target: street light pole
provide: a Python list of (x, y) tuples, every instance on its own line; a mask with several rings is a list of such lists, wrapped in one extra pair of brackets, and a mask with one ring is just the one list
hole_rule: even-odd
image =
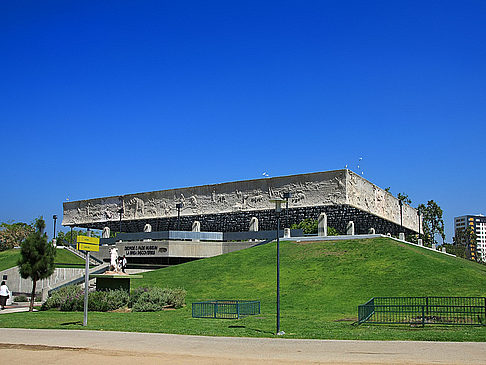
[(56, 243), (56, 227), (57, 215), (53, 215), (54, 224), (53, 233), (53, 244), (55, 247)]
[(122, 216), (124, 212), (124, 208), (122, 207), (118, 210), (119, 216), (119, 233), (121, 233), (122, 227)]
[(420, 240), (421, 236), (421, 211), (420, 206), (417, 210), (418, 220), (418, 237)]
[(177, 225), (177, 229), (179, 232), (180, 228), (180, 213), (182, 206), (183, 208), (183, 203), (181, 202), (176, 204), (176, 207), (178, 211)]
[(290, 228), (289, 223), (289, 212), (288, 208), (289, 200), (292, 196), (292, 193), (290, 192), (285, 192), (283, 195), (284, 200), (285, 198), (286, 204), (286, 228)]
[(400, 233), (404, 232), (403, 231), (403, 225), (402, 212), (402, 208), (403, 204), (402, 200), (399, 200), (400, 212)]
[(280, 243), (279, 239), (280, 227), (280, 221), (281, 205), (285, 200), (278, 198), (270, 200), (270, 202), (275, 203), (275, 211), (277, 215), (277, 268), (276, 272), (277, 276), (277, 299), (276, 303), (277, 307), (276, 330), (276, 335), (283, 335), (286, 333), (280, 330)]

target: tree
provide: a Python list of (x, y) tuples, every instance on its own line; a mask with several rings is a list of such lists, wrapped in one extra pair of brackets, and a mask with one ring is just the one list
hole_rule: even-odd
[[(310, 218), (307, 218), (302, 221), (298, 224), (292, 224), (291, 229), (302, 229), (303, 233), (306, 234), (317, 234), (318, 232), (318, 221)], [(339, 234), (335, 228), (328, 226), (327, 229), (328, 236), (335, 236), (339, 235)]]
[(398, 193), (397, 198), (399, 202), (400, 212), (400, 226), (402, 231), (403, 229), (403, 213), (402, 209), (403, 203), (407, 204), (411, 204), (411, 199), (409, 199), (408, 195), (404, 193)]
[[(476, 249), (477, 237), (472, 227), (468, 226), (469, 227), (457, 229), (455, 235), (453, 239), (454, 245), (459, 246), (465, 246), (465, 254), (466, 258), (469, 258), (478, 262), (482, 260)], [(470, 254), (474, 251), (474, 255)]]
[(21, 244), (20, 258), (17, 263), (21, 277), (25, 279), (30, 277), (32, 280), (32, 290), (29, 311), (33, 311), (34, 300), (37, 281), (48, 277), (54, 272), (54, 262), (56, 251), (53, 245), (48, 242), (47, 236), (44, 232), (45, 226), (45, 222), (41, 217), (35, 220), (35, 231), (30, 234)]
[(443, 216), (443, 212), (436, 202), (431, 200), (426, 203), (428, 205), (420, 204), (418, 208), (423, 215), (423, 232), (424, 242), (430, 244), (435, 244), (436, 242), (435, 236), (438, 234), (442, 237), (443, 242), (445, 241), (444, 224), (442, 216)]
[(397, 199), (403, 203), (410, 205), (412, 202), (408, 195), (404, 193), (398, 193), (397, 195)]
[[(57, 234), (56, 241), (58, 246), (68, 246), (72, 243), (74, 245), (76, 244), (76, 240), (78, 235), (87, 235), (87, 231), (77, 230), (72, 230), (72, 234), (71, 231), (66, 232), (60, 231)], [(99, 235), (95, 232), (91, 231), (91, 237), (99, 237)]]
[(31, 225), (21, 222), (15, 223), (0, 223), (0, 251), (2, 251), (16, 247), (20, 246), (21, 242), (30, 234), (34, 231)]

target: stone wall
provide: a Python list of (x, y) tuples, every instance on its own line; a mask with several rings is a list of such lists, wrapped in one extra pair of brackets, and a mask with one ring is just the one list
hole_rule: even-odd
[[(84, 275), (85, 269), (79, 268), (56, 268), (53, 274), (49, 278), (40, 280), (36, 283), (36, 292), (40, 292), (44, 289), (49, 289), (55, 286), (55, 284)], [(11, 292), (18, 293), (30, 293), (32, 290), (32, 279), (25, 279), (21, 278), (18, 267), (14, 267), (0, 272), (0, 276), (7, 275), (8, 277), (6, 282)]]

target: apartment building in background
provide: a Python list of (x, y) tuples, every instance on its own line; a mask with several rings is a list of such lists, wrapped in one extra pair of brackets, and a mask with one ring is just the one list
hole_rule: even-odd
[(474, 259), (478, 252), (483, 261), (486, 261), (486, 216), (480, 214), (478, 215), (467, 215), (456, 217), (454, 219), (454, 234), (456, 235), (457, 230), (461, 229), (465, 229), (467, 227), (471, 227), (477, 236), (477, 240), (476, 247), (471, 246), (469, 252), (470, 258)]

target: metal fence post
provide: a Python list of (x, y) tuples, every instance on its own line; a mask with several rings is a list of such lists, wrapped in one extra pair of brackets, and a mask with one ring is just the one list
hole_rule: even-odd
[(426, 326), (425, 325), (425, 318), (424, 311), (424, 307), (422, 304), (422, 327)]
[(426, 297), (426, 307), (427, 305), (426, 309), (426, 313), (428, 317), (429, 314), (429, 297)]
[(215, 319), (217, 316), (218, 307), (217, 309), (218, 304), (217, 302), (213, 304), (214, 316)]
[(484, 299), (484, 308), (483, 306), (484, 312), (485, 322), (484, 322), (486, 325), (486, 296)]

